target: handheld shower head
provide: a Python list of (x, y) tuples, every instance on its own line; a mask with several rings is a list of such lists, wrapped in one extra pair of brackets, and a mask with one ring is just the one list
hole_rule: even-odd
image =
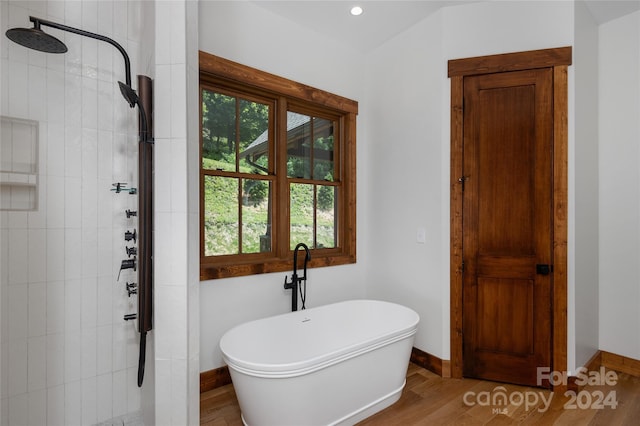
[(40, 27), (40, 22), (34, 19), (34, 28), (16, 28), (7, 30), (6, 35), (9, 39), (25, 47), (47, 53), (66, 53), (68, 49), (64, 43), (55, 37), (44, 32)]
[(128, 85), (120, 81), (118, 81), (119, 86), (121, 93), (132, 109), (139, 101), (139, 98), (134, 89), (133, 89)]

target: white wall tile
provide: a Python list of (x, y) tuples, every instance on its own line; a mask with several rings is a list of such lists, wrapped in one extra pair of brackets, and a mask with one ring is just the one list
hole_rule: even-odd
[(28, 272), (28, 282), (32, 283), (45, 281), (47, 276), (46, 267), (47, 266), (46, 255), (47, 248), (46, 241), (46, 229), (28, 229), (28, 261), (29, 265)]
[(80, 246), (81, 252), (79, 255), (81, 274), (82, 277), (95, 277), (97, 270), (97, 229), (89, 227), (82, 230), (82, 241)]
[(30, 337), (47, 335), (46, 334), (47, 325), (46, 320), (47, 287), (45, 282), (39, 283), (32, 283), (28, 285), (28, 336)]
[(24, 393), (9, 398), (8, 408), (9, 414), (8, 412), (9, 424), (12, 425), (28, 425), (28, 394)]
[[(80, 178), (82, 175), (82, 133), (79, 125), (65, 126), (65, 140), (64, 138), (65, 146), (64, 145), (65, 153), (65, 177), (73, 177)], [(67, 116), (67, 122), (69, 121)]]
[(113, 407), (112, 411), (114, 417), (120, 416), (127, 413), (127, 379), (126, 370), (114, 371), (113, 376), (112, 401)]
[(8, 373), (8, 381), (7, 385), (8, 395), (10, 397), (22, 394), (27, 391), (27, 362), (28, 358), (27, 339), (12, 339), (8, 352), (8, 363), (10, 367)]
[(51, 388), (55, 386), (63, 384), (64, 380), (65, 354), (64, 348), (65, 342), (64, 333), (48, 334), (47, 337), (47, 354), (46, 365), (47, 387)]
[(10, 229), (8, 234), (11, 248), (9, 252), (9, 283), (26, 283), (28, 280), (28, 233), (26, 229)]
[(68, 279), (79, 279), (81, 276), (81, 267), (82, 269), (81, 261), (82, 257), (81, 232), (81, 228), (65, 228), (65, 277)]
[(97, 348), (97, 340), (96, 327), (91, 328), (83, 328), (81, 332), (81, 363), (80, 361), (81, 375), (82, 379), (84, 379), (96, 376)]
[[(47, 78), (46, 77), (46, 69), (40, 66), (36, 66), (30, 65), (28, 68), (28, 92), (24, 94), (28, 97), (29, 118), (34, 120), (41, 121), (47, 120), (47, 105), (43, 100), (42, 94), (47, 92), (46, 87)], [(44, 59), (44, 55), (37, 55), (38, 58)]]
[(95, 65), (91, 68), (93, 77), (82, 76), (82, 96), (81, 100), (82, 116), (82, 127), (86, 129), (97, 129), (98, 117), (98, 82), (95, 74)]
[(67, 381), (65, 384), (65, 424), (70, 425), (80, 425), (82, 420), (82, 388), (80, 379), (73, 381)]
[(127, 412), (131, 413), (139, 409), (141, 405), (141, 389), (137, 385), (138, 369), (137, 364), (135, 367), (131, 367), (127, 369)]
[[(112, 162), (113, 160), (112, 155), (113, 133), (108, 129), (98, 131), (98, 143), (97, 147), (98, 157), (98, 165), (97, 170), (99, 179), (103, 179), (108, 181), (112, 181)], [(99, 116), (102, 116), (102, 111)], [(106, 187), (101, 189), (108, 189)]]
[[(8, 67), (9, 75), (9, 85), (8, 89), (9, 109), (9, 114), (14, 117), (23, 118), (29, 117), (29, 105), (27, 93), (28, 93), (28, 65), (25, 63), (10, 62)], [(24, 50), (22, 47), (20, 50)]]
[[(65, 70), (65, 95), (64, 99), (65, 119), (65, 125), (68, 127), (75, 127), (80, 128), (82, 125), (82, 76), (71, 74), (70, 71), (69, 61), (71, 57), (68, 52), (65, 56), (67, 60)], [(71, 46), (69, 46), (69, 52), (73, 51), (72, 50)], [(79, 72), (77, 68), (75, 72)]]
[(46, 201), (47, 205), (47, 226), (49, 229), (64, 228), (65, 224), (65, 178), (61, 176), (49, 176), (47, 180), (48, 184), (47, 189)]
[(47, 354), (46, 350), (47, 346), (46, 340), (47, 342), (46, 336), (41, 336), (37, 337), (28, 338), (28, 352), (27, 356), (28, 362), (27, 366), (28, 370), (27, 376), (28, 378), (27, 388), (29, 392), (46, 388), (46, 378)]
[[(49, 68), (47, 69), (46, 92), (46, 99), (42, 101), (47, 105), (47, 116), (50, 124), (55, 124), (59, 126), (63, 126), (65, 121), (65, 108), (63, 107), (65, 104), (65, 76), (63, 71)], [(50, 166), (58, 166), (57, 162), (49, 162)], [(49, 55), (53, 57), (58, 55)], [(50, 63), (52, 59), (48, 58)], [(61, 165), (65, 165), (63, 161)]]
[(86, 277), (82, 279), (81, 290), (81, 327), (83, 330), (87, 329), (94, 330), (97, 324), (97, 310), (98, 306), (97, 289), (97, 277)]
[(63, 384), (58, 386), (47, 389), (47, 425), (61, 426), (66, 425), (65, 420), (65, 388)]
[(171, 404), (171, 416), (173, 424), (188, 424), (187, 409), (188, 406), (187, 401), (188, 392), (187, 391), (187, 377), (188, 379), (187, 363), (187, 359), (171, 359), (171, 391), (172, 395)]
[[(97, 304), (96, 323), (97, 327), (109, 325), (113, 324), (113, 293), (114, 281), (112, 276), (108, 275), (109, 276), (101, 276), (97, 278)], [(111, 343), (112, 336), (111, 335), (111, 331), (109, 331), (109, 342)]]
[(171, 114), (172, 110), (171, 106), (172, 102), (171, 81), (171, 65), (156, 65), (156, 78), (154, 82), (155, 87), (154, 94), (155, 98), (154, 107), (154, 116), (155, 138), (162, 139), (171, 137)]
[(64, 373), (64, 379), (67, 384), (74, 381), (79, 381), (81, 377), (82, 343), (81, 335), (80, 331), (69, 331), (65, 333), (65, 343), (64, 347), (65, 351)]
[(90, 377), (82, 380), (82, 410), (81, 408), (82, 425), (90, 426), (97, 424), (97, 379), (94, 375)]
[(112, 325), (105, 325), (96, 327), (97, 336), (96, 341), (97, 346), (96, 351), (97, 355), (96, 364), (96, 374), (99, 376), (111, 372), (112, 368), (112, 357), (113, 353), (112, 336)]
[(63, 333), (65, 329), (65, 286), (64, 281), (51, 281), (47, 283), (47, 305), (46, 309), (47, 321), (47, 334)]
[(55, 229), (49, 228), (46, 232), (46, 278), (50, 281), (59, 281), (64, 279), (65, 267), (65, 240), (64, 229)]
[(10, 285), (2, 290), (7, 290), (3, 296), (8, 296), (8, 304), (9, 310), (8, 315), (9, 339), (15, 339), (26, 340), (28, 333), (28, 285)]
[(28, 395), (28, 425), (47, 425), (47, 389), (41, 389), (36, 391), (30, 392)]
[(97, 401), (97, 422), (104, 421), (113, 418), (112, 408), (113, 390), (113, 381), (112, 374), (110, 371), (109, 373), (97, 376), (97, 387), (96, 391)]
[(171, 55), (170, 60), (172, 64), (184, 64), (186, 61), (186, 33), (185, 29), (186, 15), (186, 7), (185, 2), (170, 2), (169, 6), (171, 10), (171, 20), (167, 21), (169, 25), (170, 40), (169, 49)]
[[(97, 126), (98, 130), (113, 131), (113, 120), (114, 98), (115, 90), (117, 90), (112, 81), (103, 81), (98, 81), (97, 96)], [(122, 106), (119, 103), (118, 106)]]
[(57, 386), (47, 389), (47, 425), (51, 425), (60, 426), (65, 425), (64, 410), (64, 385)]
[(79, 279), (70, 279), (65, 282), (65, 333), (74, 332), (79, 332), (81, 325), (81, 311), (82, 281)]

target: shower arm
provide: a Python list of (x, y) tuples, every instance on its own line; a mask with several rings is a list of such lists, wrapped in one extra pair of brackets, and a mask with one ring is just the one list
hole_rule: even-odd
[(42, 19), (31, 16), (30, 19), (36, 29), (40, 29), (40, 26), (45, 26), (73, 33), (109, 43), (117, 49), (123, 56), (125, 64), (126, 85), (131, 88), (131, 83), (130, 60), (127, 53), (121, 45), (111, 38), (87, 31)]

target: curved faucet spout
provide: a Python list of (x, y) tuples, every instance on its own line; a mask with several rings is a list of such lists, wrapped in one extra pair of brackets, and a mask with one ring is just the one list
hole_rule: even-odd
[[(301, 295), (302, 299), (302, 309), (305, 309), (306, 289), (306, 275), (308, 262), (311, 258), (309, 249), (307, 245), (303, 243), (298, 243), (294, 249), (293, 266), (293, 272), (291, 278), (291, 282), (288, 282), (287, 278), (285, 275), (284, 289), (292, 289), (292, 311), (297, 311), (298, 293), (299, 287), (302, 292), (301, 280), (305, 282), (304, 291)], [(305, 257), (303, 267), (303, 277), (298, 277), (297, 269), (298, 257), (298, 252), (301, 248), (305, 250)]]
[(303, 243), (298, 243), (294, 250), (293, 273), (293, 274), (297, 276), (298, 254), (299, 249), (305, 249), (304, 270), (304, 276), (300, 279), (305, 280), (306, 278), (306, 271), (308, 262), (311, 258), (309, 249), (307, 245)]

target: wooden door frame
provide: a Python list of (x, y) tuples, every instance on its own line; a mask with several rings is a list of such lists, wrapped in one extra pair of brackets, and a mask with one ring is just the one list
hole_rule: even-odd
[(450, 176), (450, 353), (451, 378), (461, 378), (463, 373), (462, 325), (463, 321), (462, 248), (463, 236), (462, 227), (463, 211), (462, 186), (459, 179), (463, 176), (463, 81), (465, 76), (543, 68), (553, 68), (553, 216), (553, 268), (552, 299), (552, 369), (556, 371), (566, 371), (567, 365), (567, 243), (568, 221), (568, 86), (567, 71), (572, 62), (572, 47), (557, 48), (452, 60), (448, 61), (448, 75), (451, 80), (451, 153)]

